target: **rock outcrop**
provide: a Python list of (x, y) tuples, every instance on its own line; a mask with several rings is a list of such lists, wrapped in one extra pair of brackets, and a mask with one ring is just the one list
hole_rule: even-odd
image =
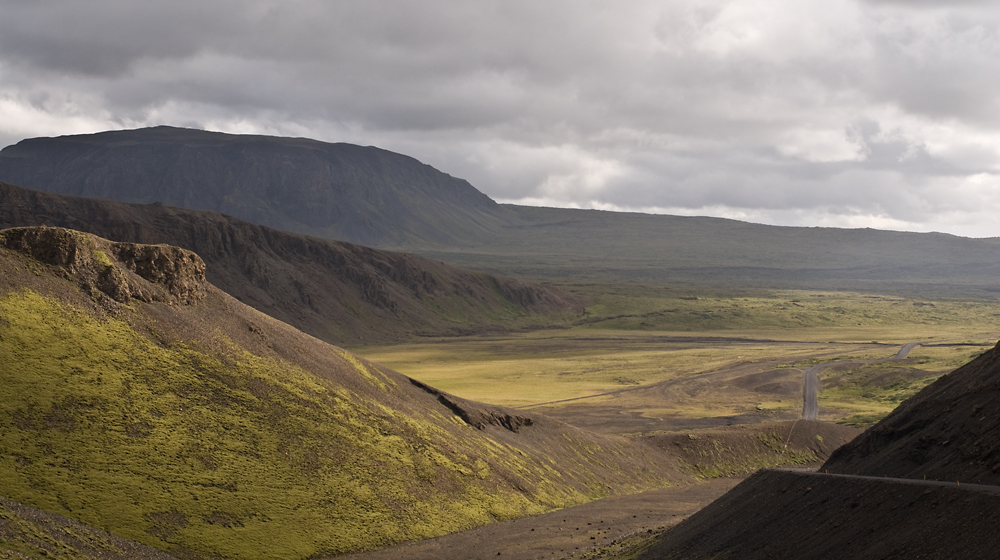
[(88, 234), (63, 228), (39, 226), (7, 229), (0, 231), (0, 246), (25, 254), (42, 263), (59, 267), (66, 278), (76, 278), (83, 289), (98, 298), (106, 297), (121, 304), (128, 304), (133, 299), (149, 303), (154, 301), (188, 305), (194, 304), (205, 297), (205, 262), (193, 252), (169, 245), (144, 245), (132, 243), (117, 243)]

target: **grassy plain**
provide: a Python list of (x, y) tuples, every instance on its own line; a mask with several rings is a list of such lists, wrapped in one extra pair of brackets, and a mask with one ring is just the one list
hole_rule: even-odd
[[(570, 286), (594, 299), (582, 320), (568, 328), (493, 336), (442, 339), (352, 348), (367, 358), (446, 391), (475, 400), (515, 407), (544, 406), (547, 413), (571, 406), (576, 417), (597, 409), (619, 408), (623, 414), (699, 418), (744, 415), (759, 416), (762, 420), (792, 417), (801, 409), (801, 369), (821, 363), (841, 360), (846, 364), (823, 371), (822, 418), (862, 425), (882, 416), (936, 377), (964, 363), (996, 341), (1000, 305), (997, 300), (926, 300), (874, 294), (804, 291), (701, 292), (667, 287), (588, 285)], [(875, 364), (893, 357), (902, 345), (915, 340), (965, 346), (917, 346), (906, 360)]]

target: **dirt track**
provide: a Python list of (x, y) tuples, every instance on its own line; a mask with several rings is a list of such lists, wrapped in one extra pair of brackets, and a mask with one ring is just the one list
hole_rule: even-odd
[(459, 533), (393, 547), (369, 553), (338, 557), (347, 560), (471, 560), (500, 557), (505, 559), (528, 560), (566, 557), (581, 551), (601, 545), (606, 545), (623, 536), (643, 531), (656, 531), (675, 525), (737, 485), (743, 478), (727, 478), (651, 491), (636, 495), (613, 497), (534, 517), (498, 523)]

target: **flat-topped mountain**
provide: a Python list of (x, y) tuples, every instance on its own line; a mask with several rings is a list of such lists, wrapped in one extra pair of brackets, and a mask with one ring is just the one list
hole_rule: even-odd
[[(198, 255), (179, 247), (115, 242), (65, 228), (37, 227), (0, 230), (0, 497), (51, 512), (183, 558), (306, 558), (374, 548), (576, 504), (605, 495), (629, 493), (683, 479), (670, 457), (636, 440), (593, 434), (539, 415), (469, 401), (442, 392), (304, 334), (233, 299), (205, 280), (206, 265)], [(2, 525), (3, 535), (24, 533), (12, 525)]]
[(725, 219), (499, 205), (467, 183), (405, 156), (376, 148), (292, 138), (226, 134), (166, 127), (155, 128), (25, 140), (0, 150), (0, 180), (51, 192), (137, 203), (160, 203), (194, 209), (222, 212), (250, 222), (285, 230), (382, 248), (417, 252), (433, 258), (473, 269), (538, 278), (694, 282), (704, 285), (897, 291), (961, 291), (985, 295), (984, 289), (997, 289), (1000, 272), (1000, 239), (969, 239), (946, 234), (768, 226)]
[(59, 193), (137, 203), (154, 203), (225, 213), (250, 222), (279, 229), (381, 247), (403, 246), (415, 244), (453, 246), (484, 235), (504, 210), (465, 181), (446, 175), (412, 158), (373, 147), (326, 143), (307, 139), (225, 134), (162, 126), (154, 128), (26, 140), (2, 150), (0, 180), (24, 186)]
[(49, 225), (73, 228), (118, 241), (148, 244), (172, 244), (197, 252), (208, 263), (207, 279), (240, 301), (328, 342), (343, 344), (395, 340), (416, 335), (455, 335), (521, 327), (581, 313), (583, 300), (562, 290), (543, 285), (458, 268), (414, 255), (376, 250), (347, 243), (282, 232), (212, 212), (191, 211), (159, 204), (139, 205), (45, 193), (0, 183), (0, 227)]

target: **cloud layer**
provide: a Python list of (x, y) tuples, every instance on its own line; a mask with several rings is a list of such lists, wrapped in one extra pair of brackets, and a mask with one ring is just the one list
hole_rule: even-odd
[(515, 1), (178, 1), (167, 3), (0, 0), (0, 144), (25, 138), (164, 124), (228, 131), (291, 135), (375, 145), (406, 153), (471, 182), (496, 200), (523, 203), (730, 217), (765, 223), (946, 231), (970, 236), (1000, 236), (1000, 9), (992, 2), (769, 0), (755, 3), (701, 0), (614, 3), (585, 0)]

